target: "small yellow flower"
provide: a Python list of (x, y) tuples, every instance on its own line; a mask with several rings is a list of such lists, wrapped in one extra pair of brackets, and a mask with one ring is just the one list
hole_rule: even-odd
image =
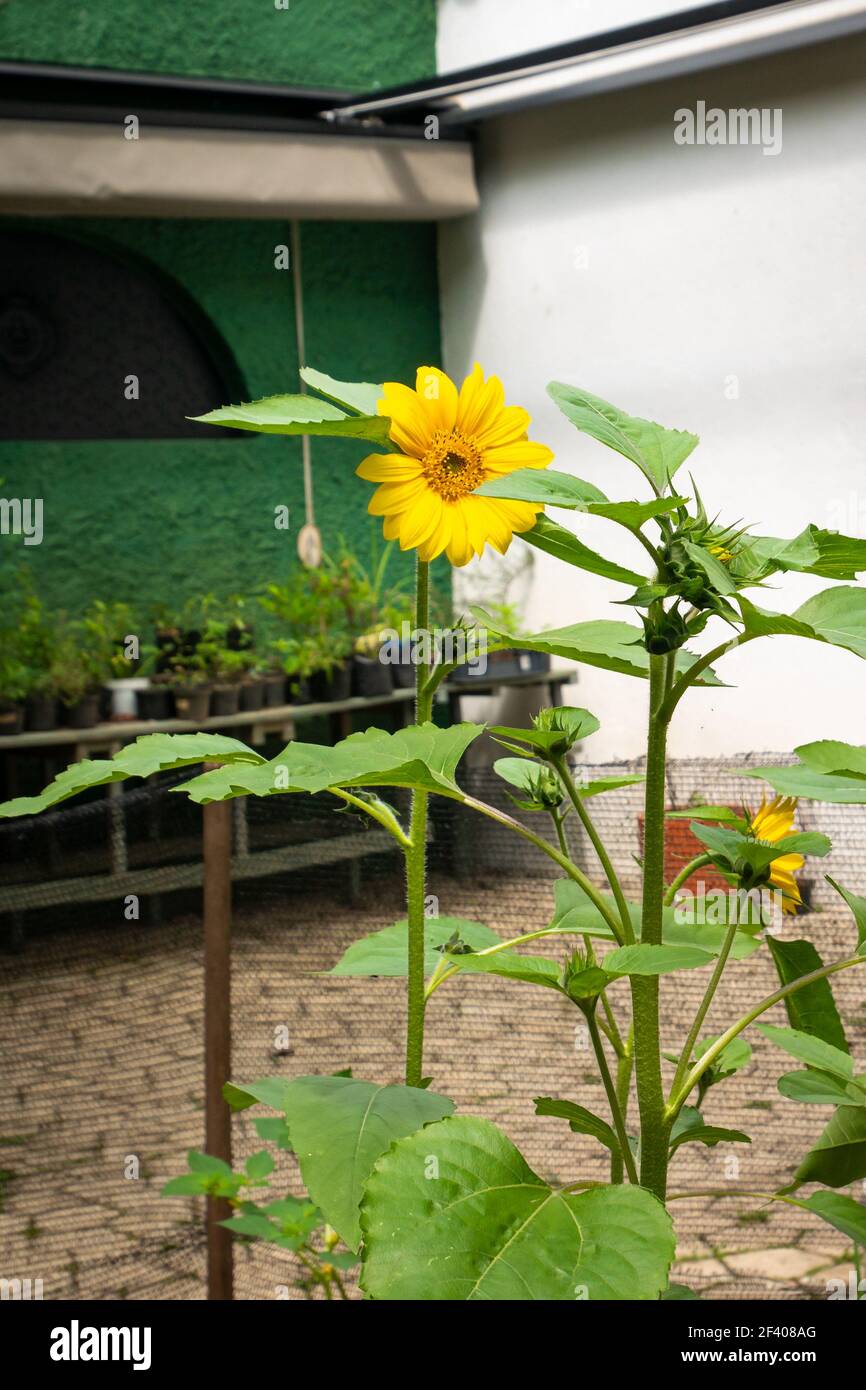
[(370, 514), (384, 517), (384, 538), (398, 541), (402, 550), (417, 549), (420, 559), (429, 562), (444, 551), (453, 566), (464, 566), (489, 543), (504, 555), (514, 534), (531, 529), (542, 507), (538, 504), (472, 496), (481, 483), (523, 468), (546, 468), (554, 457), (549, 447), (527, 440), (530, 417), (522, 408), (505, 405), (503, 384), (493, 375), (486, 380), (478, 363), (459, 390), (447, 375), (433, 367), (418, 367), (414, 391), (401, 383), (387, 382), (377, 412), (391, 419), (390, 437), (400, 453), (369, 455), (356, 470), (360, 477), (379, 484), (368, 505)]
[[(756, 839), (772, 845), (792, 831), (797, 799), (778, 796), (768, 803), (765, 797), (756, 813), (751, 818), (751, 830)], [(782, 894), (783, 913), (794, 914), (802, 904), (802, 898), (794, 876), (804, 865), (804, 857), (798, 854), (793, 853), (783, 855), (772, 861), (770, 868), (770, 884)]]

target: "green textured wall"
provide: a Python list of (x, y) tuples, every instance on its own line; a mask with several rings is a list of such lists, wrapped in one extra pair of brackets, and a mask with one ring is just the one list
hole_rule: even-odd
[[(192, 593), (250, 591), (295, 563), (295, 530), (304, 520), (300, 441), (260, 436), (215, 437), (203, 426), (201, 440), (0, 444), (0, 476), (5, 496), (43, 497), (45, 534), (42, 546), (25, 548), (8, 536), (0, 549), (5, 570), (25, 558), (48, 599), (71, 610), (99, 595), (151, 603), (176, 601)], [(213, 0), (207, 5), (64, 0), (8, 0), (0, 9), (0, 56), (357, 87), (400, 81), (434, 69), (434, 0), (292, 0), (289, 11), (277, 11), (264, 0)], [(424, 224), (306, 223), (302, 229), (307, 350), (309, 363), (345, 379), (411, 378), (416, 364), (440, 358), (435, 228)], [(289, 242), (288, 223), (256, 221), (71, 219), (37, 225), (121, 243), (169, 273), (193, 296), (234, 353), (249, 398), (297, 388), (297, 367), (291, 274), (274, 268), (274, 246)], [(312, 443), (316, 514), (327, 548), (341, 533), (369, 554), (368, 486), (353, 477), (353, 466), (363, 455), (360, 445), (322, 439)], [(291, 507), (292, 531), (274, 529), (274, 506)]]
[(0, 56), (11, 59), (262, 80), (357, 89), (418, 79), (435, 71), (435, 0), (288, 0), (287, 8), (278, 8), (274, 0), (4, 0), (0, 7)]

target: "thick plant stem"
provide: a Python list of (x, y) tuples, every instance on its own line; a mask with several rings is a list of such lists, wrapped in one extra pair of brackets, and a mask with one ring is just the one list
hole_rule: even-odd
[[(408, 1086), (420, 1086), (423, 1074), (423, 1053), (425, 1006), (424, 939), (426, 884), (426, 843), (428, 792), (415, 789), (412, 794), (409, 838), (412, 844), (405, 850), (406, 872), (408, 936), (406, 1056), (405, 1079)], [(417, 562), (415, 628), (418, 633), (426, 632), (429, 620), (429, 566), (419, 558)], [(432, 697), (425, 689), (429, 674), (427, 665), (420, 663), (416, 666), (416, 691), (415, 716), (417, 725), (426, 722), (430, 717)]]
[(607, 1095), (612, 1117), (622, 1156), (630, 1182), (634, 1184), (638, 1184), (638, 1176), (629, 1144), (619, 1099), (610, 1072), (598, 1026), (593, 1012), (587, 1010), (586, 1017), (591, 1039), (599, 1070)]
[[(641, 1127), (641, 1184), (664, 1201), (666, 1188), (670, 1121), (666, 1115), (661, 1069), (658, 976), (631, 976), (635, 1044), (635, 1068)], [(661, 710), (666, 685), (668, 657), (650, 655), (650, 704), (645, 795), (643, 894), (641, 943), (659, 946), (662, 940), (664, 882), (665, 770), (667, 723)]]

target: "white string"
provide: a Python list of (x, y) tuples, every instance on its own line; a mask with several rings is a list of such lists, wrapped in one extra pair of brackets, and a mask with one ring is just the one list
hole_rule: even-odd
[[(300, 228), (298, 220), (291, 220), (291, 256), (293, 279), (296, 338), (299, 366), (306, 366), (305, 335), (300, 238)], [(315, 523), (311, 456), (311, 441), (308, 435), (301, 435), (306, 524), (311, 525)], [(302, 394), (306, 394), (306, 384), (301, 377), (300, 390)]]

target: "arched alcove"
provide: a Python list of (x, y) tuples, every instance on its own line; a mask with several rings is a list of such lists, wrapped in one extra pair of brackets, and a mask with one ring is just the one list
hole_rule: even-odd
[[(0, 228), (0, 438), (7, 440), (43, 440), (201, 438), (204, 432), (187, 418), (244, 396), (242, 380), (230, 350), (187, 292), (155, 265), (108, 242), (97, 243), (26, 226)], [(244, 438), (236, 431), (208, 431), (208, 437)]]

